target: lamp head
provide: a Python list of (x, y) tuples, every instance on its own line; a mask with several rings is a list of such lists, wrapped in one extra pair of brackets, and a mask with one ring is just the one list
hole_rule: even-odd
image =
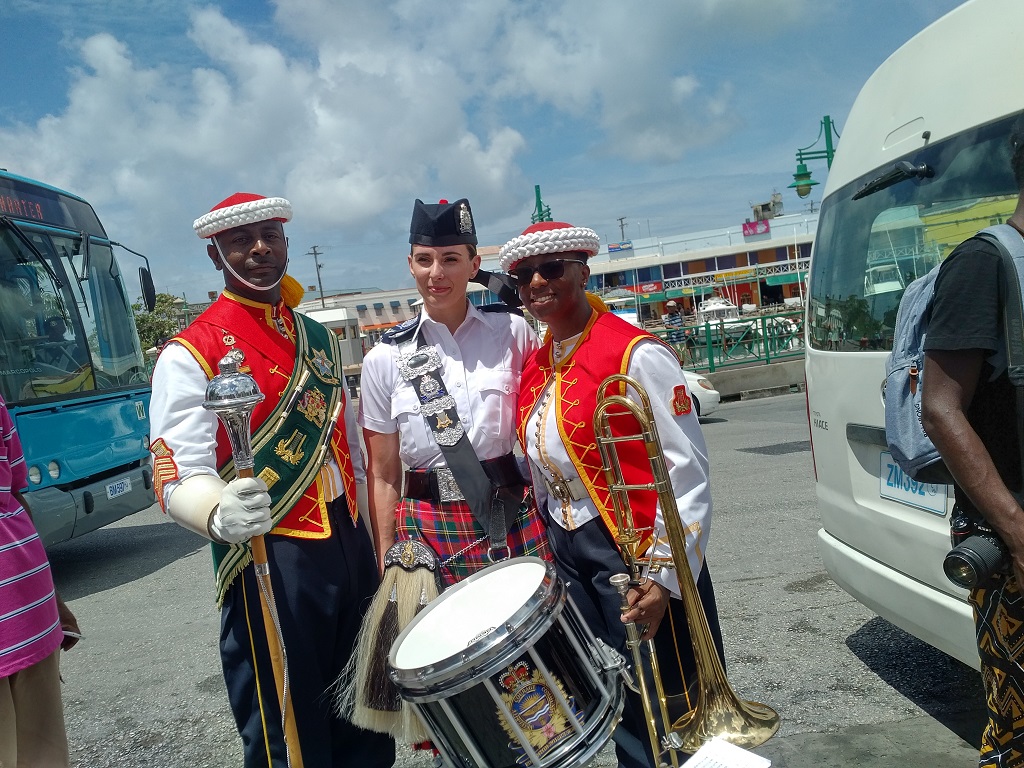
[(804, 162), (798, 163), (796, 172), (793, 175), (795, 180), (787, 187), (794, 189), (799, 197), (803, 198), (807, 197), (810, 193), (812, 186), (819, 184), (819, 182), (811, 179), (811, 173)]

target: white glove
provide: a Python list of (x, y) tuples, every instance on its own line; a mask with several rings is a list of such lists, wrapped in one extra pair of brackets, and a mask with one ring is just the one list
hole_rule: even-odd
[(270, 509), (271, 502), (266, 483), (260, 478), (239, 478), (226, 485), (221, 492), (220, 502), (210, 518), (209, 529), (215, 540), (231, 544), (237, 544), (248, 540), (254, 536), (264, 534), (270, 531), (272, 524)]

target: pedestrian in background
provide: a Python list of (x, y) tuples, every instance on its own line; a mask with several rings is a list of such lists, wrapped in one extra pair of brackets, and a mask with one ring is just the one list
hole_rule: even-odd
[[(1016, 283), (1016, 275), (1004, 273), (1000, 251), (986, 239), (971, 237), (956, 247), (943, 263), (935, 280), (926, 341), (922, 397), (922, 423), (952, 476), (955, 503), (949, 519), (960, 519), (976, 532), (992, 531), (1005, 545), (1006, 566), (978, 583), (970, 593), (988, 714), (979, 756), (979, 768), (1010, 768), (1024, 764), (1024, 727), (1019, 706), (1024, 683), (1020, 644), (1024, 615), (1021, 584), (1024, 579), (1024, 513), (1019, 502), (1023, 488), (1018, 402), (1004, 359), (998, 360), (1006, 332), (1003, 304), (1003, 282)], [(1006, 223), (1024, 237), (1024, 121), (1019, 120), (1010, 134), (1011, 165), (1020, 194), (1014, 211)]]
[(27, 470), (21, 444), (12, 418), (4, 401), (0, 397), (0, 551), (4, 552), (0, 558), (0, 766), (6, 768), (42, 766), (56, 768), (70, 765), (60, 689), (59, 653), (62, 648), (68, 650), (78, 642), (80, 631), (75, 617), (56, 592), (47, 556), (21, 489), (27, 487)]
[(683, 317), (678, 305), (673, 299), (666, 303), (666, 314), (662, 315), (662, 322), (668, 331), (666, 340), (676, 348), (677, 352), (682, 353), (681, 345), (685, 340), (685, 335), (683, 329)]

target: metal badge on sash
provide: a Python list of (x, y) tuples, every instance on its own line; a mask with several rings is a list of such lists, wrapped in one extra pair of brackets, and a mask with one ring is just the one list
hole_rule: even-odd
[(421, 412), (439, 446), (452, 447), (461, 439), (465, 432), (457, 413), (455, 400), (447, 392), (439, 372), (443, 365), (436, 349), (431, 346), (423, 345), (408, 354), (399, 357), (398, 366), (401, 377), (416, 389), (421, 405)]

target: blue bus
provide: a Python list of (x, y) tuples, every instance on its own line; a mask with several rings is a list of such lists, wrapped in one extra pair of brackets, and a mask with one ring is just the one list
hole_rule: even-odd
[[(155, 501), (149, 457), (149, 379), (126, 287), (112, 250), (113, 244), (90, 205), (79, 197), (35, 181), (0, 171), (0, 392), (7, 403), (23, 442), (29, 478), (27, 496), (38, 531), (48, 545), (77, 537), (152, 505)], [(149, 267), (139, 268), (145, 305), (152, 308), (155, 295)]]

